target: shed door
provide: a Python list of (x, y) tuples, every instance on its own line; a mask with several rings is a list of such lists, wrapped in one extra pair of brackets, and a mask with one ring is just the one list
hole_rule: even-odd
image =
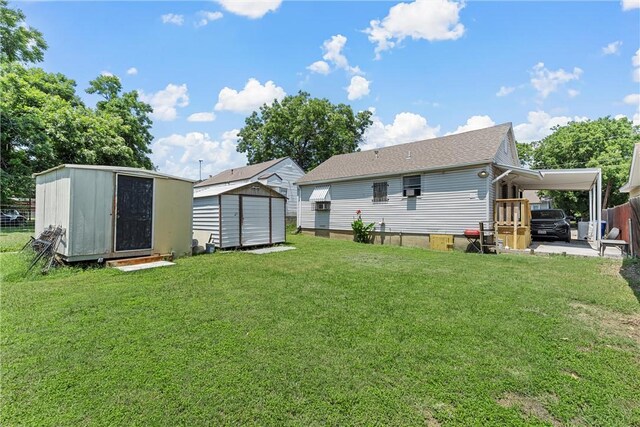
[(285, 199), (277, 198), (271, 198), (272, 206), (272, 243), (280, 243), (285, 242)]
[(117, 175), (116, 223), (116, 234), (115, 251), (121, 251), (147, 249), (152, 249), (153, 192), (153, 179), (123, 175)]
[(241, 233), (242, 239), (241, 245), (245, 246), (270, 244), (270, 219), (269, 198), (265, 197), (240, 196), (242, 217), (242, 229)]

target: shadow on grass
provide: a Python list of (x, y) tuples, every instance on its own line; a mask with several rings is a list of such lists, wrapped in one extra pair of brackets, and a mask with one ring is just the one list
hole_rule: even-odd
[(627, 281), (634, 294), (639, 303), (640, 301), (640, 259), (636, 258), (627, 258), (623, 260), (623, 262), (620, 271), (621, 276)]

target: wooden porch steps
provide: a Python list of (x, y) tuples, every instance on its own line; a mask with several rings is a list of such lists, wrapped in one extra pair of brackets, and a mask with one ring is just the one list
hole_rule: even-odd
[(138, 257), (110, 260), (106, 262), (106, 267), (117, 267), (135, 265), (143, 264), (152, 263), (160, 261), (172, 261), (173, 259), (172, 254), (156, 254), (154, 255)]

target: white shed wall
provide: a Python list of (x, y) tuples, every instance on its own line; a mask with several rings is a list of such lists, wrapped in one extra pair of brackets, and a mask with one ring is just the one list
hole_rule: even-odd
[[(365, 222), (376, 222), (376, 230), (380, 229), (380, 221), (385, 223), (387, 232), (394, 232), (429, 234), (433, 233), (460, 234), (467, 228), (477, 228), (479, 222), (488, 220), (489, 187), (487, 183), (489, 177), (481, 178), (476, 174), (482, 169), (489, 170), (488, 166), (465, 169), (428, 173), (421, 176), (421, 195), (416, 197), (402, 197), (402, 176), (332, 183), (330, 190), (331, 210), (327, 212), (314, 211), (309, 197), (315, 185), (301, 186), (301, 227), (310, 229), (327, 227), (333, 230), (351, 230), (351, 222), (355, 219), (357, 210), (362, 210), (362, 217)], [(388, 202), (373, 202), (373, 182), (388, 182)]]
[(36, 176), (36, 206), (35, 233), (36, 237), (46, 228), (51, 225), (56, 226), (60, 226), (67, 230), (60, 243), (57, 251), (66, 256), (69, 252), (69, 240), (68, 242), (69, 231), (71, 195), (70, 190), (70, 174), (68, 169), (59, 169), (45, 175)]
[(220, 219), (219, 215), (220, 211), (218, 204), (218, 195), (209, 197), (195, 198), (193, 201), (193, 237), (197, 239), (200, 246), (204, 246), (209, 240), (211, 234), (213, 234), (214, 242), (216, 246), (220, 246), (219, 233)]

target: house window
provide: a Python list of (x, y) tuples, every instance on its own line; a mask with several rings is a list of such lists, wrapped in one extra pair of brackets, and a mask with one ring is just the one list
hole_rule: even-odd
[(403, 196), (407, 197), (418, 196), (421, 194), (421, 175), (415, 175), (413, 176), (407, 176), (403, 177)]
[(379, 182), (373, 184), (373, 202), (384, 202), (388, 201), (387, 192), (388, 187), (388, 183), (386, 182)]
[(316, 211), (330, 211), (331, 203), (330, 201), (317, 201), (319, 202), (315, 202), (314, 207)]

